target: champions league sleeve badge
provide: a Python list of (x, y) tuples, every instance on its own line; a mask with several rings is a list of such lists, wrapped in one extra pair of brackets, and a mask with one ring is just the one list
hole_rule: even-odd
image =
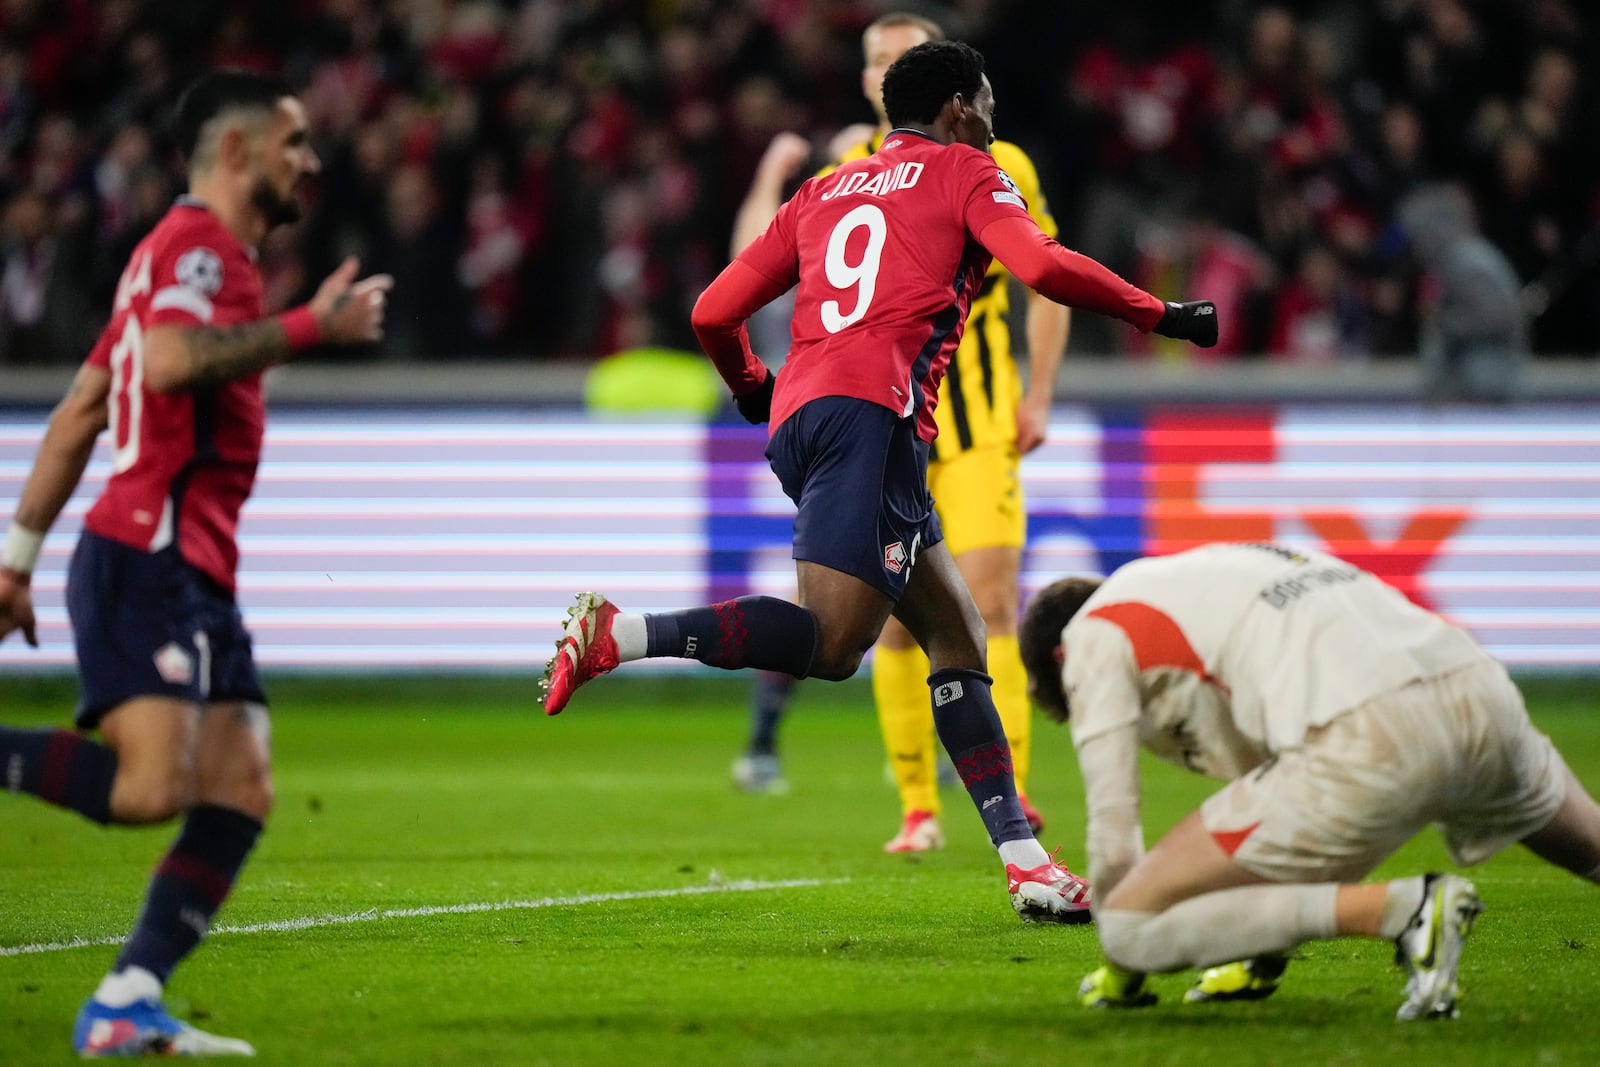
[(175, 276), (179, 284), (208, 297), (215, 296), (223, 287), (224, 271), (220, 257), (211, 249), (203, 247), (194, 247), (180, 255), (175, 266)]

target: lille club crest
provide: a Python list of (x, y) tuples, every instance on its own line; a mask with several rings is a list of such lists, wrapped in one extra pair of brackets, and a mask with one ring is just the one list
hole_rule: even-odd
[(884, 547), (884, 567), (893, 574), (900, 574), (908, 562), (908, 554), (902, 542), (898, 541)]
[(169, 642), (154, 654), (153, 660), (159, 674), (164, 681), (175, 685), (192, 683), (194, 674), (194, 663), (189, 653), (175, 642)]

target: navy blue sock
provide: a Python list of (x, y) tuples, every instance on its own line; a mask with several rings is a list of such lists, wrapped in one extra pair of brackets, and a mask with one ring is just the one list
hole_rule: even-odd
[(774, 755), (776, 751), (776, 735), (797, 681), (792, 675), (771, 671), (764, 671), (759, 674), (753, 692), (751, 714), (751, 734), (747, 750), (750, 755)]
[(211, 920), (227, 896), (262, 829), (261, 821), (236, 810), (203, 804), (191, 810), (178, 837), (152, 878), (141, 914), (116, 961), (114, 971), (133, 965), (150, 971), (165, 984), (175, 966), (204, 939)]
[(748, 596), (708, 606), (644, 616), (647, 630), (647, 657), (691, 658), (724, 669), (754, 668), (785, 673), (798, 678), (809, 673), (818, 641), (816, 618), (808, 609), (774, 597)]
[(118, 760), (114, 751), (75, 732), (62, 729), (26, 729), (0, 727), (0, 768), (7, 790), (34, 795), (51, 804), (77, 812), (102, 825), (110, 822), (110, 797)]
[(1019, 801), (1013, 774), (1011, 751), (991, 695), (992, 678), (978, 671), (950, 669), (932, 673), (928, 680), (932, 693), (934, 722), (938, 736), (952, 759), (962, 781), (982, 817), (994, 845), (1033, 837)]

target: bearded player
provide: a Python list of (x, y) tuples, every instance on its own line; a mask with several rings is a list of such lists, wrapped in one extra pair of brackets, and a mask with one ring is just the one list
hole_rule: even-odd
[(188, 86), (177, 106), (174, 128), (188, 163), (188, 190), (135, 249), (118, 286), (112, 319), (51, 418), (0, 555), (0, 638), (17, 629), (37, 645), (30, 579), (45, 535), (75, 490), (101, 431), (110, 428), (112, 470), (72, 557), (67, 594), (82, 693), (74, 731), (0, 727), (0, 756), (8, 786), (107, 825), (147, 825), (182, 818), (180, 833), (151, 880), (140, 915), (111, 969), (78, 1014), (72, 1045), (83, 1056), (254, 1054), (248, 1043), (203, 1032), (171, 1016), (161, 1003), (169, 975), (202, 939), (260, 835), (272, 801), (267, 707), (235, 597), (237, 519), (253, 485), (264, 433), (263, 370), (313, 345), (367, 343), (381, 338), (387, 276), (354, 281), (357, 263), (349, 259), (323, 283), (309, 304), (267, 317), (254, 250), (271, 228), (299, 218), (298, 187), (319, 169), (302, 105), (281, 82), (254, 73), (217, 71)]

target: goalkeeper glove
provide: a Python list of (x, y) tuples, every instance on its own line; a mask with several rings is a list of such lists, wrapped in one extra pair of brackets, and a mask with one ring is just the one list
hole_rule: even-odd
[(1216, 345), (1218, 338), (1218, 328), (1215, 303), (1206, 299), (1181, 303), (1170, 301), (1166, 303), (1166, 310), (1159, 322), (1153, 327), (1153, 332), (1168, 337), (1190, 341), (1200, 347), (1209, 348)]
[(746, 394), (733, 396), (734, 402), (741, 416), (751, 424), (760, 424), (768, 422), (771, 414), (771, 406), (777, 373), (770, 371), (762, 383)]

